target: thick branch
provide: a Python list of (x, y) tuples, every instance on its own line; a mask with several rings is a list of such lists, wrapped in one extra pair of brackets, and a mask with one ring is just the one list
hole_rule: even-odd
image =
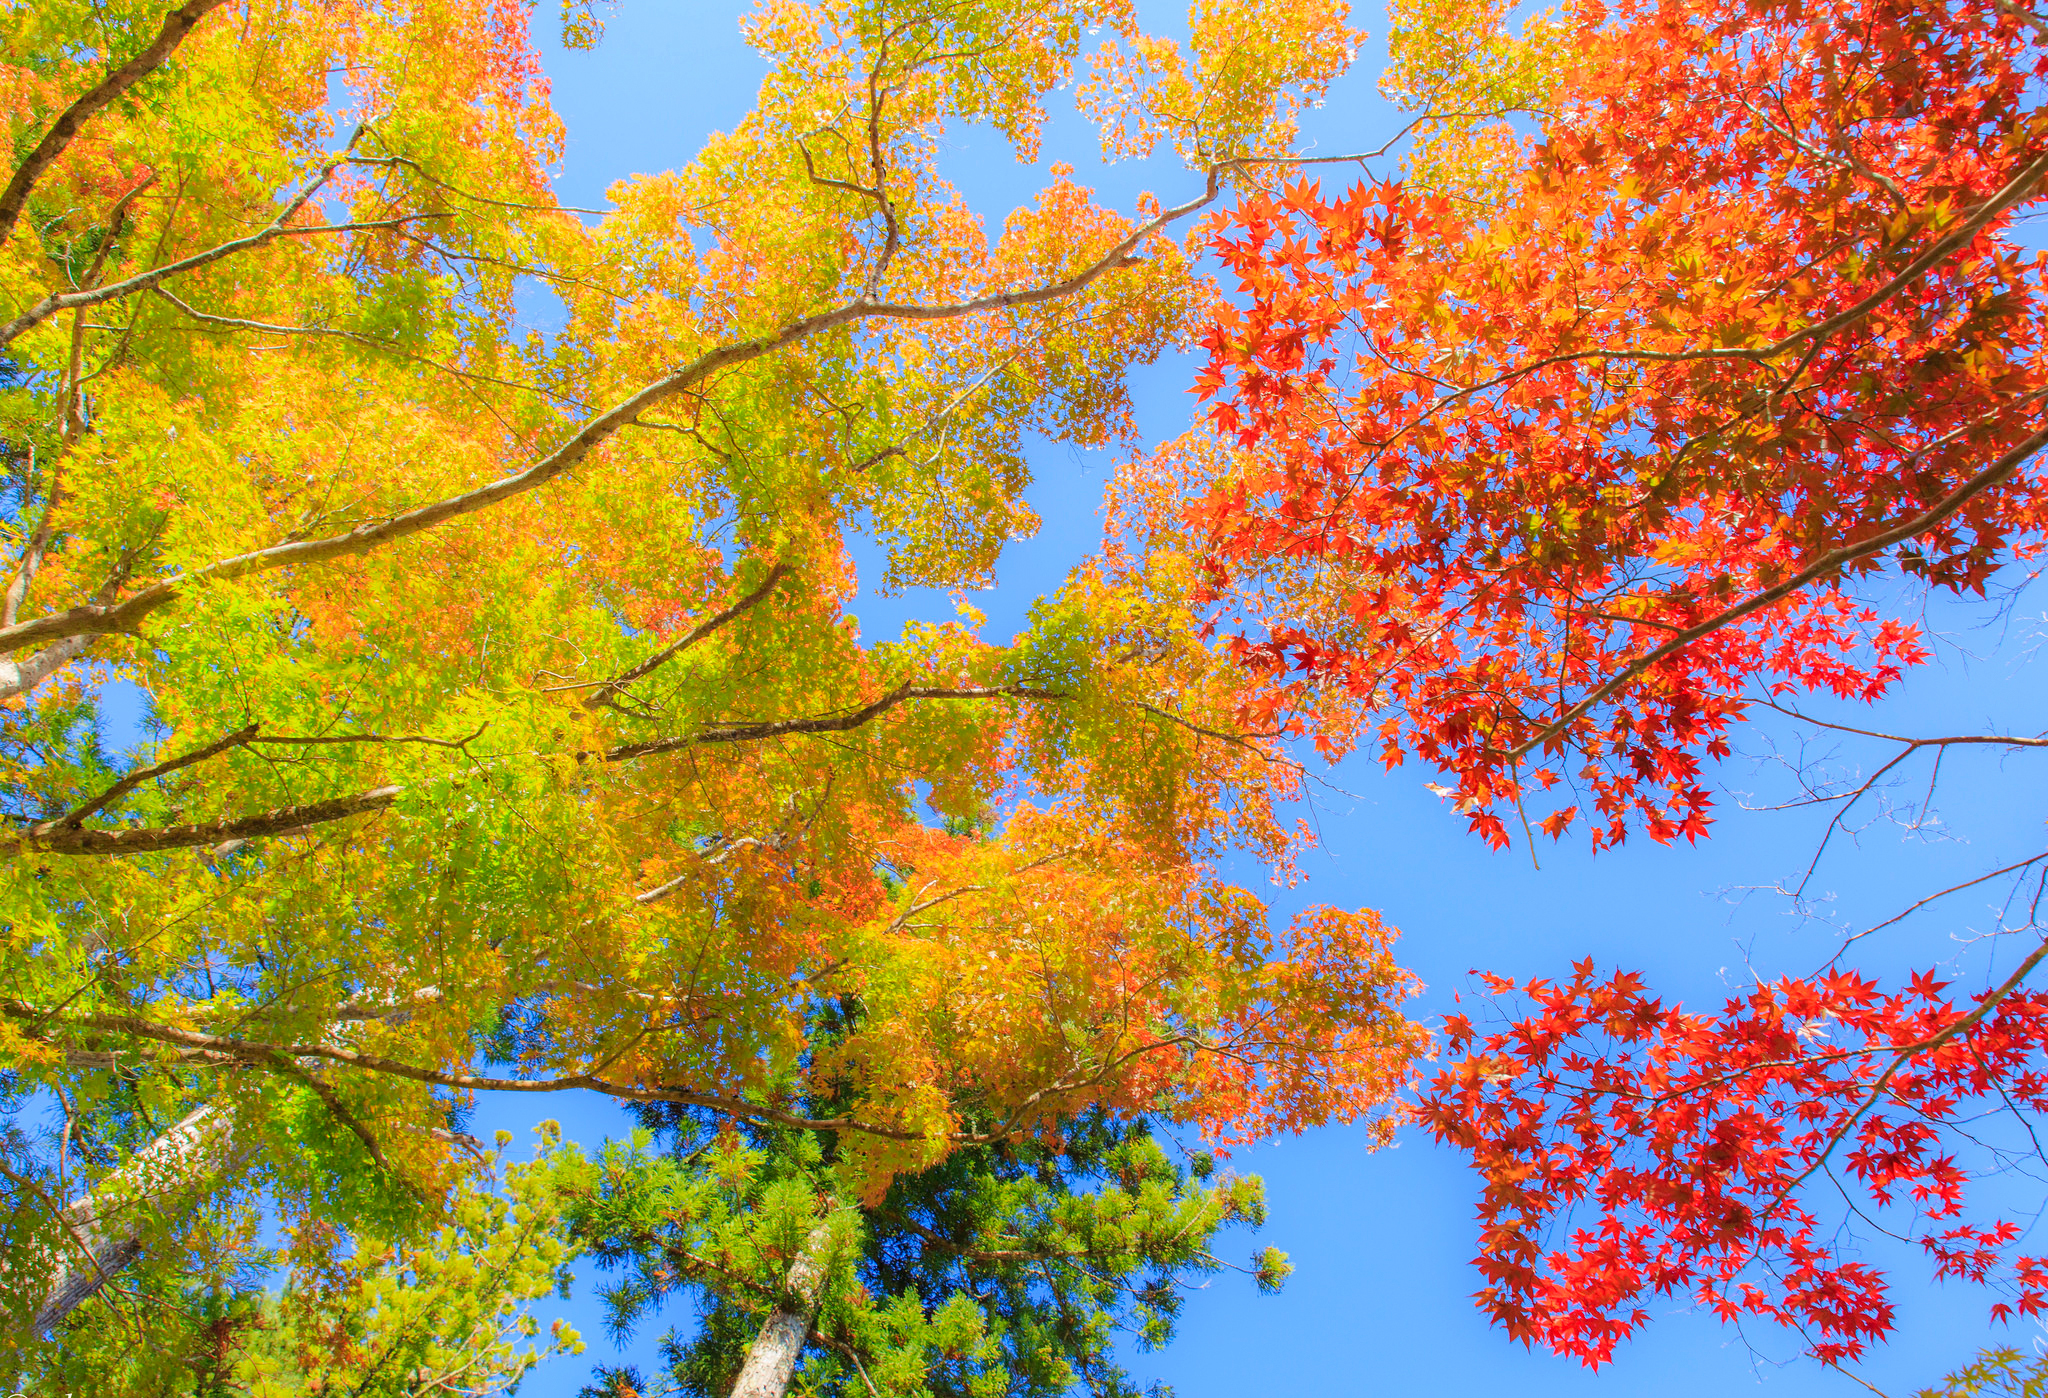
[(95, 86), (76, 99), (57, 119), (15, 172), (4, 191), (0, 191), (0, 244), (10, 236), (36, 183), (65, 150), (85, 123), (165, 62), (206, 14), (220, 5), (224, 0), (192, 0), (167, 14), (154, 41), (125, 62), (105, 75)]
[[(0, 854), (26, 849), (65, 854), (136, 854), (220, 844), (292, 832), (392, 806), (406, 788), (395, 783), (357, 794), (209, 822), (113, 830), (87, 830), (71, 823), (71, 817), (39, 823), (15, 841), (0, 845)], [(845, 714), (713, 727), (692, 735), (578, 753), (578, 759), (617, 763), (703, 746), (759, 741), (777, 737), (851, 731), (909, 700), (962, 700), (1007, 697), (1058, 699), (1066, 696), (1021, 685), (964, 688), (916, 686), (907, 682), (872, 702)], [(390, 738), (379, 735), (349, 735), (326, 739), (261, 739), (244, 730), (213, 745), (132, 776), (81, 811), (89, 813), (148, 777), (184, 766), (228, 748), (254, 742), (427, 742), (443, 746), (462, 746), (447, 740)]]
[(0, 658), (0, 702), (32, 691), (45, 679), (71, 661), (81, 658), (91, 646), (93, 638), (89, 635), (74, 635), (44, 648), (20, 663)]
[[(637, 1087), (585, 1073), (542, 1079), (492, 1077), (423, 1067), (326, 1043), (286, 1044), (237, 1038), (184, 1029), (135, 1016), (40, 1007), (20, 1000), (0, 999), (0, 1016), (29, 1022), (28, 1034), (49, 1043), (54, 1030), (72, 1028), (157, 1042), (275, 1070), (279, 1060), (318, 1058), (355, 1069), (464, 1092), (547, 1093), (587, 1090), (630, 1102), (673, 1102), (700, 1107), (731, 1117), (811, 1131), (850, 1131), (890, 1140), (917, 1141), (928, 1139), (923, 1132), (865, 1122), (850, 1116), (825, 1119), (808, 1118), (757, 1103), (673, 1086)], [(1143, 1054), (1201, 1044), (1187, 1035), (1174, 1035), (1140, 1044), (1104, 1060), (1097, 1068), (1049, 1084), (1023, 1097), (1002, 1124), (987, 1132), (954, 1132), (951, 1139), (961, 1144), (986, 1145), (1009, 1138), (1025, 1115), (1043, 1101), (1094, 1086), (1118, 1068)]]
[(60, 827), (0, 847), (0, 852), (25, 848), (63, 854), (137, 854), (217, 844), (276, 835), (390, 807), (405, 788), (391, 784), (367, 792), (312, 803), (277, 808), (251, 816), (196, 823), (118, 830), (89, 830)]
[[(1209, 168), (1203, 193), (1144, 222), (1085, 267), (1068, 277), (1022, 290), (995, 292), (960, 302), (932, 306), (862, 299), (797, 319), (778, 330), (708, 350), (674, 372), (648, 384), (609, 409), (587, 420), (574, 436), (524, 469), (483, 486), (327, 537), (283, 543), (224, 559), (149, 585), (118, 604), (85, 604), (0, 629), (0, 655), (73, 636), (132, 632), (154, 611), (177, 600), (185, 589), (210, 580), (230, 580), (277, 569), (362, 553), (477, 512), (537, 488), (584, 461), (594, 450), (644, 414), (728, 368), (748, 363), (812, 336), (870, 320), (941, 321), (1050, 302), (1079, 293), (1113, 271), (1137, 265), (1136, 251), (1156, 233), (1215, 202), (1230, 171), (1259, 164), (1337, 163), (1361, 157), (1344, 156), (1312, 161), (1232, 160)], [(199, 262), (191, 259), (105, 290), (109, 294), (140, 289)], [(279, 232), (322, 232), (334, 229), (280, 229), (273, 229), (199, 256), (207, 261)], [(74, 302), (56, 298), (51, 311)], [(330, 160), (327, 172), (348, 157)]]

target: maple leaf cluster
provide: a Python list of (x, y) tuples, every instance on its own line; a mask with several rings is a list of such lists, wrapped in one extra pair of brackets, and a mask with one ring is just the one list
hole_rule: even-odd
[(1334, 195), (1307, 181), (1245, 199), (1211, 245), (1237, 279), (1239, 297), (1213, 320), (1200, 390), (1234, 459), (1189, 508), (1207, 539), (1208, 586), (1239, 659), (1306, 692), (1339, 690), (1381, 717), (1358, 733), (1392, 765), (1413, 754), (1450, 775), (1453, 802), (1485, 839), (1503, 846), (1515, 815), (1557, 837), (1588, 809), (1596, 849), (1641, 829), (1658, 841), (1699, 838), (1710, 824), (1701, 762), (1726, 754), (1729, 728), (1757, 698), (1801, 690), (1873, 700), (1929, 653), (1916, 625), (1864, 595), (1886, 579), (1981, 594), (2002, 565), (2037, 553), (2042, 527), (2043, 264), (2011, 232), (2048, 172), (2048, 114), (2036, 101), (2048, 50), (2017, 11), (1884, 0), (1792, 7), (1752, 0), (1686, 6), (1574, 4), (1557, 31), (1559, 78), (1539, 136), (1511, 141), (1493, 199), (1418, 184), (1364, 183)]
[(1984, 1109), (2048, 1110), (2048, 995), (2015, 988), (2032, 961), (2000, 989), (1962, 1000), (1930, 972), (1891, 994), (1852, 970), (1760, 986), (1712, 1016), (1657, 1001), (1634, 972), (1599, 975), (1589, 959), (1562, 982), (1485, 977), (1496, 996), (1520, 992), (1529, 1010), (1484, 1034), (1463, 1014), (1446, 1019), (1446, 1047), (1456, 1056), (1421, 1095), (1416, 1116), (1436, 1138), (1469, 1153), (1486, 1181), (1480, 1205), (1482, 1304), (1510, 1335), (1598, 1365), (1649, 1317), (1642, 1303), (1655, 1295), (1688, 1295), (1726, 1321), (1755, 1315), (1798, 1328), (1816, 1357), (1832, 1364), (1855, 1358), (1893, 1327), (1884, 1274), (1843, 1257), (1808, 1189), (1857, 1191), (1869, 1213), (1901, 1215), (1941, 1277), (2008, 1284), (2017, 1297), (1992, 1309), (1997, 1317), (2048, 1312), (2048, 1261), (2008, 1253), (2022, 1231), (2012, 1220), (1964, 1221), (1969, 1175), (1957, 1160)]
[[(1503, 5), (1397, 5), (1392, 94), (1421, 113), (1405, 181), (1369, 179), (1335, 192), (1307, 180), (1247, 195), (1210, 238), (1236, 287), (1208, 325), (1204, 425), (1130, 472), (1126, 488), (1150, 527), (1190, 541), (1211, 623), (1239, 663), (1269, 684), (1245, 719), (1310, 732), (1328, 756), (1364, 745), (1391, 768), (1414, 756), (1441, 774), (1435, 790), (1493, 847), (1581, 825), (1598, 851), (1641, 831), (1660, 843), (1710, 832), (1709, 769), (1751, 709), (1806, 693), (1873, 702), (1932, 652), (1912, 607), (1931, 591), (1980, 597), (2028, 570), (2046, 525), (2048, 263), (2016, 231), (2048, 177), (2048, 23), (2023, 7), (1875, 0), (1570, 3), (1508, 36)], [(1939, 1275), (2006, 1287), (2000, 1317), (2043, 1310), (2043, 1260), (2012, 1254), (2017, 1225), (1964, 1212), (1970, 1118), (2043, 1109), (2044, 1000), (2017, 987), (2038, 951), (2011, 981), (1970, 1001), (1927, 972), (1896, 993), (1851, 970), (1764, 984), (1711, 1016), (1664, 1005), (1631, 973), (1492, 985), (1532, 1003), (1496, 1033), (1450, 1018), (1446, 1065), (1416, 1106), (1419, 1120), (1481, 1171), (1481, 1302), (1513, 1336), (1601, 1365), (1664, 1293), (1797, 1328), (1824, 1362), (1851, 1361), (1893, 1326), (1883, 1273), (1846, 1253), (1813, 1189), (1861, 1191), (1851, 1208), (1900, 1211)]]

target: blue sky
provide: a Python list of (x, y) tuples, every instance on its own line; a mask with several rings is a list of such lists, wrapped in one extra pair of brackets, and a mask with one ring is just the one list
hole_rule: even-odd
[[(1130, 1356), (1136, 1376), (1171, 1383), (1183, 1398), (1235, 1398), (1286, 1391), (1368, 1395), (1423, 1389), (1454, 1394), (1770, 1394), (1777, 1398), (1863, 1393), (1851, 1380), (1797, 1360), (1797, 1342), (1772, 1332), (1738, 1333), (1676, 1305), (1601, 1373), (1511, 1344), (1472, 1308), (1475, 1182), (1457, 1159), (1407, 1132), (1394, 1149), (1370, 1155), (1357, 1132), (1330, 1129), (1239, 1154), (1235, 1167), (1266, 1176), (1272, 1218), (1256, 1242), (1288, 1250), (1298, 1269), (1279, 1298), (1260, 1297), (1248, 1279), (1225, 1277), (1189, 1300), (1179, 1341), (1159, 1354)], [(1559, 975), (1577, 957), (1644, 969), (1658, 992), (1694, 1005), (1714, 1005), (1752, 973), (1807, 972), (1826, 960), (1839, 933), (1830, 921), (1796, 918), (1770, 887), (1806, 862), (1822, 816), (1748, 813), (1726, 800), (1712, 841), (1695, 849), (1635, 845), (1593, 860), (1576, 845), (1544, 849), (1540, 871), (1523, 850), (1490, 854), (1423, 784), (1429, 774), (1351, 762), (1313, 804), (1322, 846), (1304, 859), (1305, 885), (1273, 893), (1281, 912), (1306, 901), (1375, 907), (1403, 931), (1401, 958), (1429, 984), (1422, 1012), (1441, 1015), (1473, 966), (1518, 976)], [(558, 192), (566, 204), (597, 206), (613, 179), (686, 163), (713, 129), (730, 129), (748, 108), (763, 65), (738, 36), (740, 5), (707, 0), (625, 1), (594, 53), (548, 52), (547, 67), (570, 136)], [(1880, 824), (1832, 854), (1822, 873), (1825, 917), (1847, 927), (1884, 919), (1926, 892), (2039, 850), (2046, 783), (2024, 760), (1981, 755), (1943, 768), (1940, 830), (1911, 833)], [(1987, 611), (1941, 610), (1933, 620), (1954, 638), (1897, 699), (1862, 717), (1899, 732), (2039, 731), (2048, 724), (2041, 668), (2022, 655), (2043, 630), (2048, 589), (2035, 589), (1986, 630)], [(1032, 499), (1046, 526), (1004, 557), (995, 592), (976, 597), (997, 640), (1095, 544), (1109, 457), (1047, 446), (1034, 455)], [(1924, 1285), (1925, 1264), (1896, 1245), (1869, 1245), (1866, 1257), (1896, 1265), (1898, 1339), (1862, 1368), (1867, 1381), (1896, 1396), (1926, 1385), (1991, 1338), (1982, 1292)], [(1103, 168), (1090, 130), (1066, 113), (1051, 125), (1043, 159), (1070, 161), (1106, 201), (1128, 209), (1143, 188), (1173, 200), (1196, 181), (1164, 161)], [(956, 135), (946, 172), (991, 224), (1043, 183), (1044, 171), (1019, 169), (997, 134), (972, 128)], [(1399, 123), (1375, 93), (1376, 43), (1304, 128), (1320, 154), (1374, 147)], [(1893, 930), (1862, 963), (1885, 972), (1946, 961), (1995, 918), (1968, 894)], [(600, 1099), (486, 1101), (474, 1125), (519, 1131), (553, 1115), (586, 1144), (626, 1128), (623, 1117)], [(1192, 408), (1185, 358), (1143, 370), (1138, 387), (1142, 425), (1153, 441), (1181, 430)], [(881, 640), (912, 616), (951, 617), (944, 595), (862, 599), (863, 631)], [(564, 1312), (586, 1332), (592, 1360), (619, 1362), (588, 1301), (595, 1275), (587, 1268)], [(522, 1392), (539, 1398), (575, 1393), (588, 1362), (568, 1360), (536, 1372)], [(1719, 774), (1730, 791), (1780, 791), (1768, 768), (1738, 757)], [(1972, 985), (2013, 952), (1977, 946), (1960, 963)], [(1147, 26), (1171, 34), (1185, 27), (1170, 5), (1140, 3)], [(1753, 756), (1791, 735), (1760, 727), (1742, 743)], [(1999, 1335), (2030, 1345), (2038, 1333), (2022, 1326)], [(2029, 1218), (2043, 1192), (2014, 1193)], [(1237, 1234), (1226, 1241), (1249, 1257), (1255, 1239)], [(645, 1361), (650, 1335), (624, 1352)], [(1385, 23), (1362, 13), (1377, 41)]]

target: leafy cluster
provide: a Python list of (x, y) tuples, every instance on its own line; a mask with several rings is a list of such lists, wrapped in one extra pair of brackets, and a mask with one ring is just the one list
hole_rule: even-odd
[[(534, 1363), (583, 1349), (577, 1332), (556, 1320), (543, 1335), (532, 1305), (569, 1285), (568, 1261), (572, 1254), (560, 1197), (572, 1161), (560, 1151), (544, 1150), (532, 1163), (503, 1165), (489, 1156), (453, 1197), (440, 1224), (392, 1238), (361, 1231), (351, 1240), (330, 1224), (309, 1221), (274, 1254), (242, 1239), (244, 1272), (240, 1277), (200, 1274), (168, 1279), (148, 1268), (122, 1278), (99, 1305), (80, 1310), (57, 1350), (19, 1349), (0, 1362), (7, 1383), (52, 1392), (96, 1388), (143, 1398), (225, 1398), (229, 1393), (257, 1398), (397, 1398), (423, 1392), (510, 1393)], [(217, 1215), (194, 1220), (202, 1228), (227, 1222)]]
[(2014, 232), (2048, 172), (2048, 113), (2038, 102), (2048, 45), (2016, 9), (1859, 0), (1812, 6), (1729, 0), (1708, 6), (1584, 4), (1538, 30), (1556, 74), (1536, 131), (1471, 152), (1495, 188), (1482, 195), (1385, 182), (1327, 195), (1309, 181), (1245, 199), (1213, 244), (1241, 292), (1208, 331), (1211, 424), (1235, 453), (1195, 488), (1189, 520), (1207, 539), (1208, 584), (1245, 665), (1295, 686), (1340, 689), (1378, 717), (1356, 731), (1393, 765), (1414, 754), (1446, 774), (1445, 794), (1489, 843), (1506, 844), (1515, 820), (1557, 836), (1585, 814), (1596, 849), (1641, 828), (1659, 841), (1705, 834), (1710, 804), (1701, 762), (1726, 754), (1728, 729), (1760, 700), (1807, 690), (1868, 701), (1929, 654), (1918, 626), (1862, 595), (1888, 581), (1980, 594), (2000, 566), (2039, 551), (2044, 266)]
[(1492, 980), (1492, 993), (1525, 995), (1530, 1012), (1483, 1034), (1462, 1014), (1446, 1020), (1446, 1048), (1456, 1057), (1422, 1095), (1417, 1117), (1438, 1138), (1471, 1155), (1487, 1182), (1480, 1207), (1482, 1304), (1510, 1334), (1598, 1364), (1650, 1317), (1642, 1302), (1656, 1295), (1685, 1294), (1727, 1321), (1755, 1314), (1795, 1327), (1824, 1362), (1851, 1360), (1892, 1329), (1894, 1314), (1882, 1272), (1844, 1253), (1823, 1201), (1854, 1187), (1862, 1210), (1923, 1247), (1937, 1277), (2003, 1283), (2016, 1297), (1991, 1308), (1996, 1317), (2048, 1314), (2048, 1259), (2015, 1253), (2019, 1223), (1965, 1217), (1971, 1169), (2000, 1170), (2025, 1151), (2023, 1132), (2001, 1145), (1982, 1119), (1998, 1107), (2048, 1111), (2048, 996), (2016, 989), (2032, 961), (1996, 990), (1960, 1000), (1931, 972), (1890, 994), (1854, 971), (1763, 985), (1711, 1016), (1661, 1004), (1632, 972), (1600, 977), (1589, 961), (1560, 983)]

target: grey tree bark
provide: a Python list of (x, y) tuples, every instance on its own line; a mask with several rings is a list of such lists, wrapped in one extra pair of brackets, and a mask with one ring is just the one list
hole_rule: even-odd
[(831, 1237), (828, 1217), (814, 1228), (787, 1276), (787, 1292), (801, 1307), (779, 1306), (770, 1314), (748, 1355), (731, 1393), (731, 1398), (784, 1398), (819, 1304), (830, 1257)]
[(210, 1106), (199, 1107), (160, 1135), (90, 1193), (66, 1206), (59, 1218), (65, 1233), (32, 1324), (36, 1333), (47, 1333), (142, 1253), (139, 1209), (178, 1191), (204, 1173), (222, 1155), (224, 1124)]

